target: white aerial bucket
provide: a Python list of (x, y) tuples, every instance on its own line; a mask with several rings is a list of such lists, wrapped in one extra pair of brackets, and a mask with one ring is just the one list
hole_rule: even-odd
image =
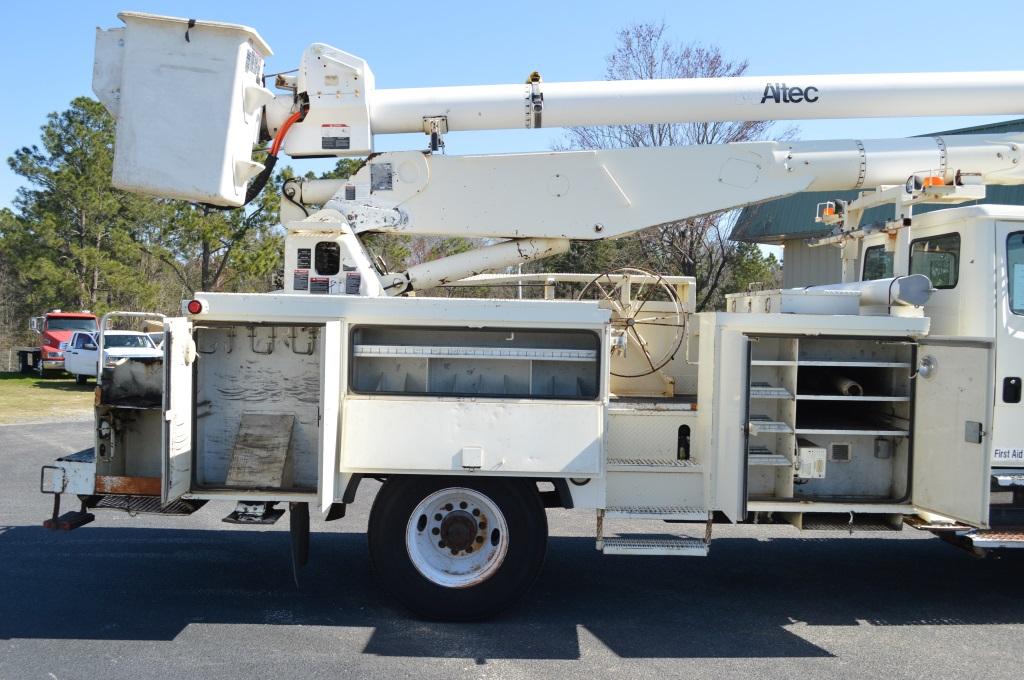
[(126, 27), (107, 30), (97, 29), (93, 91), (117, 120), (113, 174), (113, 186), (135, 192), (226, 206), (243, 205), (248, 181), (264, 167), (252, 161), (252, 148), (258, 137), (263, 105), (274, 98), (262, 85), (264, 59), (273, 53), (255, 30), (239, 25), (127, 12), (118, 15)]

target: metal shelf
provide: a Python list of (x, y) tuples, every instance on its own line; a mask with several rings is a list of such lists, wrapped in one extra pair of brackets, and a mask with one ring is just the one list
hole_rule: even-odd
[(861, 361), (839, 361), (811, 360), (801, 359), (796, 363), (800, 366), (837, 367), (883, 368), (911, 368), (910, 363), (906, 362)]
[(751, 360), (750, 365), (753, 366), (762, 366), (785, 367), (796, 366), (798, 362), (790, 360)]
[(750, 399), (780, 399), (789, 400), (793, 399), (793, 395), (790, 391), (783, 387), (777, 387), (766, 384), (752, 383), (749, 390)]
[(825, 427), (803, 428), (799, 427), (795, 429), (795, 434), (800, 435), (829, 435), (852, 436), (882, 436), (905, 437), (909, 436), (909, 431), (900, 429), (884, 429), (868, 427), (852, 427), (844, 428), (840, 427), (834, 428)]
[(804, 394), (797, 394), (796, 399), (801, 400), (836, 401), (877, 402), (907, 402), (910, 400), (909, 396), (895, 396), (873, 395), (852, 396), (838, 395)]
[(544, 361), (588, 362), (596, 361), (598, 353), (594, 350), (510, 348), (488, 347), (417, 346), (411, 345), (369, 345), (363, 344), (353, 346), (353, 356), (360, 357), (418, 358), (523, 360)]
[(793, 429), (785, 422), (769, 420), (767, 417), (758, 417), (754, 416), (749, 420), (748, 429), (750, 435), (755, 436), (762, 434), (789, 434), (793, 433)]
[(748, 466), (792, 467), (793, 463), (785, 455), (768, 452), (769, 453), (756, 453), (753, 451), (748, 451)]

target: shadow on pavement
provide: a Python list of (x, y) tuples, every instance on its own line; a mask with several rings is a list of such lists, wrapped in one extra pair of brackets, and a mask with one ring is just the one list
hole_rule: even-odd
[(723, 538), (713, 542), (710, 558), (608, 557), (595, 553), (592, 538), (551, 538), (547, 563), (538, 584), (520, 605), (492, 621), (473, 624), (425, 623), (410, 616), (377, 587), (369, 572), (364, 534), (314, 533), (311, 558), (299, 589), (291, 581), (287, 533), (87, 527), (68, 535), (33, 527), (0, 528), (0, 596), (4, 602), (0, 639), (172, 640), (190, 623), (304, 625), (374, 628), (363, 653), (372, 655), (488, 659), (574, 659), (580, 657), (580, 626), (621, 657), (675, 658), (694, 657), (824, 657), (830, 654), (786, 629), (789, 624), (834, 625), (1004, 624), (1024, 622), (1020, 557), (980, 561), (933, 540), (784, 538), (768, 541)]

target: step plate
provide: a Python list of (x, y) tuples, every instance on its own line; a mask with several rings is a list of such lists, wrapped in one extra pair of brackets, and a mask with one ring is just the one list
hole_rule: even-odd
[(100, 495), (94, 502), (88, 503), (89, 507), (99, 509), (111, 509), (122, 510), (134, 514), (186, 515), (190, 515), (204, 505), (204, 501), (175, 500), (165, 506), (161, 504), (160, 497), (147, 496), (115, 495)]
[(1014, 530), (979, 530), (966, 534), (974, 547), (991, 549), (1000, 548), (1007, 548), (1020, 549), (1024, 548), (1024, 529), (1018, 529)]
[(607, 508), (604, 515), (606, 519), (625, 518), (651, 520), (670, 520), (707, 521), (707, 511), (703, 509), (678, 506), (620, 506)]
[(604, 539), (603, 554), (681, 556), (690, 556), (703, 557), (708, 555), (708, 545), (699, 539), (687, 538), (659, 539), (624, 537), (610, 537)]

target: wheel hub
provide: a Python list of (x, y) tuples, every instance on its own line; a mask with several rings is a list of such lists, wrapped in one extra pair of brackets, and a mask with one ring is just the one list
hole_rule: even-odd
[(499, 506), (481, 491), (463, 487), (450, 487), (436, 491), (418, 503), (411, 513), (406, 526), (406, 548), (411, 562), (420, 574), (436, 585), (452, 588), (468, 588), (487, 580), (501, 567), (508, 549), (508, 526)]
[(470, 513), (463, 510), (456, 510), (447, 514), (442, 521), (440, 527), (440, 539), (453, 551), (460, 552), (473, 545), (478, 529), (477, 521)]

